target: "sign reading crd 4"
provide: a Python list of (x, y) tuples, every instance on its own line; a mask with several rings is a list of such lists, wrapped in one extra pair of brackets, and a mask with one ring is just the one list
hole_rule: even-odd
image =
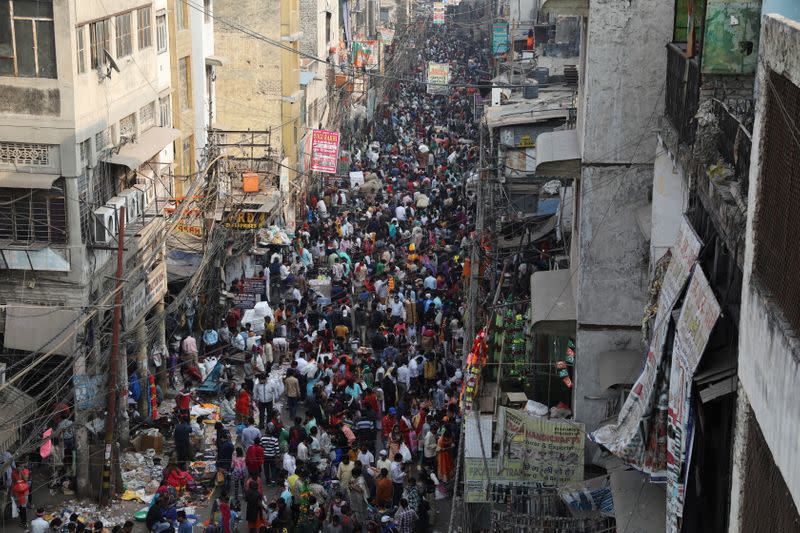
[(260, 229), (268, 226), (268, 220), (267, 213), (261, 212), (230, 212), (224, 214), (223, 225), (224, 227), (230, 229), (241, 229), (245, 230), (252, 229)]
[(151, 307), (163, 298), (167, 291), (167, 274), (166, 263), (161, 262), (151, 271), (147, 274), (147, 278), (139, 283), (130, 291), (125, 291), (124, 313), (125, 321), (125, 327), (128, 329), (132, 328), (144, 317)]

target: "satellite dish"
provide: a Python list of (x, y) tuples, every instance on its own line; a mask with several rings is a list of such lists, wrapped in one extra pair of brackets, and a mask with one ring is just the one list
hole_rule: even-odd
[[(104, 56), (106, 59), (110, 68), (114, 70), (119, 74), (120, 70), (116, 62), (112, 56), (106, 48), (102, 51), (104, 52)], [(109, 69), (109, 73), (110, 75), (110, 71)]]

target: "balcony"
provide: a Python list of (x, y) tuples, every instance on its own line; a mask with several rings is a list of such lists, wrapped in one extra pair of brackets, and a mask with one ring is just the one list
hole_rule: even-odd
[(685, 45), (670, 42), (667, 46), (667, 70), (665, 88), (665, 114), (677, 132), (680, 142), (693, 145), (696, 127), (695, 115), (698, 109), (700, 81), (700, 67), (696, 58), (686, 58)]
[(719, 131), (717, 138), (717, 147), (724, 161), (733, 167), (733, 177), (740, 185), (742, 197), (746, 200), (748, 192), (750, 159), (752, 144), (752, 137), (746, 123), (753, 119), (751, 115), (747, 121), (734, 115), (724, 104), (717, 100), (713, 100), (713, 107)]

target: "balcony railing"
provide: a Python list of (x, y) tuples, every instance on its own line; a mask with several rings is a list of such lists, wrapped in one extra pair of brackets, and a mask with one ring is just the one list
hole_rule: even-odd
[(697, 60), (693, 58), (687, 58), (685, 52), (679, 44), (671, 43), (667, 45), (667, 68), (665, 90), (665, 113), (678, 133), (680, 142), (688, 144), (693, 144), (696, 125), (695, 116), (698, 106), (700, 83), (700, 69)]
[(743, 196), (747, 197), (749, 178), (750, 157), (752, 145), (751, 133), (740, 118), (736, 116), (722, 103), (714, 100), (714, 112), (717, 118), (719, 129), (717, 141), (717, 147), (724, 160), (733, 167), (735, 179), (740, 183)]

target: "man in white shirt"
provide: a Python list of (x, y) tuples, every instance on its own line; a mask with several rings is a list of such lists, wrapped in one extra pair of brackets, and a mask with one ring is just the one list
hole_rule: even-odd
[(30, 529), (31, 533), (46, 533), (49, 528), (49, 523), (45, 520), (44, 515), (44, 508), (38, 507), (36, 514), (36, 518), (30, 524)]
[(406, 220), (406, 208), (401, 204), (402, 205), (398, 205), (395, 209), (395, 218), (396, 218), (398, 222), (405, 222)]
[(301, 371), (301, 374), (308, 380), (313, 379), (317, 372), (318, 366), (314, 358), (313, 354), (308, 354), (308, 360), (306, 364)]
[(400, 453), (396, 453), (389, 471), (393, 486), (393, 505), (397, 505), (399, 502), (403, 492), (404, 484), (406, 473), (402, 461), (402, 456)]
[(363, 467), (367, 467), (371, 466), (374, 461), (374, 456), (370, 450), (369, 452), (369, 446), (366, 444), (362, 444), (359, 452), (356, 459), (360, 462)]
[(406, 364), (402, 364), (396, 371), (396, 377), (399, 390), (399, 394), (401, 398), (409, 389), (410, 383), (410, 370)]
[(295, 457), (291, 454), (292, 453), (288, 451), (284, 453), (282, 463), (283, 469), (287, 471), (288, 475), (294, 475), (296, 468), (296, 461)]

